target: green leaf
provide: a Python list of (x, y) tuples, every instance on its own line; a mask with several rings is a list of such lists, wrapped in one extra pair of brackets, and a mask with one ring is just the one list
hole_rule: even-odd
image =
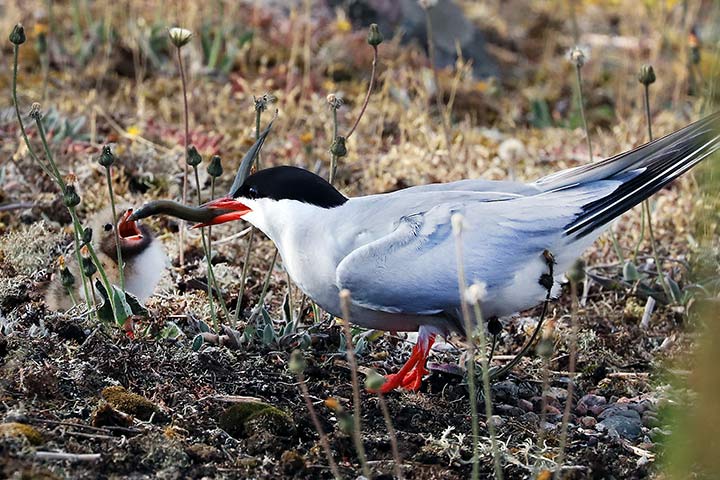
[(263, 332), (263, 344), (268, 345), (272, 344), (275, 339), (275, 333), (272, 324), (267, 324), (264, 329)]
[(114, 318), (112, 309), (107, 292), (99, 279), (96, 279), (95, 286), (100, 295), (102, 302), (102, 306), (98, 307), (97, 312), (100, 320), (105, 323), (110, 323), (114, 321)]
[(209, 326), (202, 320), (198, 320), (198, 327), (200, 331), (204, 333), (211, 332), (211, 330)]
[(194, 337), (192, 344), (192, 350), (196, 352), (201, 348), (204, 342), (203, 336), (199, 334)]
[(125, 299), (131, 310), (133, 315), (141, 316), (145, 317), (149, 317), (149, 312), (135, 296), (130, 293), (125, 292)]
[(113, 291), (113, 303), (115, 307), (115, 316), (114, 314), (115, 321), (119, 326), (123, 326), (128, 318), (133, 315), (132, 308), (126, 299), (125, 292), (113, 284), (111, 287)]
[(183, 335), (183, 333), (176, 323), (171, 321), (167, 321), (165, 326), (160, 332), (159, 337), (163, 339), (170, 340), (175, 340)]
[(679, 304), (682, 304), (683, 295), (681, 290), (678, 284), (670, 277), (666, 275), (666, 281), (670, 290), (673, 301)]
[(640, 279), (641, 277), (636, 267), (632, 262), (627, 260), (623, 267), (623, 277), (625, 281), (630, 282), (634, 282)]

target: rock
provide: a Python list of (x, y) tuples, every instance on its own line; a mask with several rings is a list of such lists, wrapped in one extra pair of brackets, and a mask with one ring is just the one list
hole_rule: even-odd
[(538, 415), (536, 413), (532, 412), (528, 412), (526, 413), (520, 417), (520, 420), (524, 423), (535, 426), (539, 424), (540, 419)]
[(125, 413), (136, 416), (142, 420), (149, 420), (153, 414), (159, 412), (159, 408), (152, 402), (143, 396), (129, 392), (123, 386), (111, 386), (102, 390), (101, 395), (111, 406)]
[(494, 384), (491, 388), (492, 398), (494, 403), (500, 403), (515, 404), (517, 400), (519, 389), (517, 385), (511, 381), (507, 380)]
[(497, 415), (494, 415), (490, 417), (489, 423), (491, 423), (495, 428), (499, 428), (503, 426), (504, 425), (506, 421), (501, 416)]
[(588, 447), (593, 447), (597, 446), (598, 442), (598, 438), (596, 436), (592, 436), (588, 438), (587, 443)]
[(597, 423), (597, 421), (594, 417), (590, 416), (585, 416), (580, 419), (580, 424), (585, 428), (594, 428)]
[(504, 416), (517, 417), (522, 415), (526, 412), (521, 408), (511, 405), (501, 404), (494, 407), (494, 410), (499, 414)]
[(33, 427), (26, 424), (16, 422), (0, 423), (0, 437), (8, 437), (25, 440), (32, 445), (36, 446), (42, 444), (44, 440), (42, 434)]
[(528, 400), (524, 399), (519, 399), (517, 403), (518, 407), (522, 409), (527, 412), (533, 412), (534, 408), (533, 403)]
[(550, 387), (546, 395), (550, 397), (555, 399), (560, 402), (564, 402), (567, 398), (567, 390), (563, 388), (557, 387)]
[(600, 414), (607, 404), (607, 399), (603, 396), (592, 394), (587, 394), (580, 398), (575, 409), (578, 414), (584, 416), (590, 413), (596, 416)]
[(229, 434), (235, 438), (243, 438), (251, 434), (255, 434), (259, 432), (268, 432), (274, 435), (285, 435), (294, 429), (291, 417), (281, 410), (264, 402), (250, 401), (248, 402), (236, 403), (224, 411), (220, 416), (218, 420), (218, 425)]
[(619, 436), (628, 439), (635, 439), (640, 436), (642, 429), (642, 421), (639, 413), (628, 408), (624, 405), (611, 405), (599, 415), (601, 422), (595, 427), (603, 426), (611, 436)]
[(548, 404), (545, 408), (545, 411), (548, 416), (561, 416), (562, 412), (556, 407)]

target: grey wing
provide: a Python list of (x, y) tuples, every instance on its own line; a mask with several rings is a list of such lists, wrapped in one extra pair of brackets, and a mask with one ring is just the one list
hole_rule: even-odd
[(462, 236), (464, 248), (463, 259), (467, 282), (484, 282), (489, 293), (502, 291), (528, 263), (539, 259), (545, 249), (553, 250), (563, 242), (563, 227), (580, 213), (583, 205), (615, 189), (619, 182), (600, 182), (595, 185), (563, 191), (497, 201), (456, 201), (443, 203), (425, 211), (403, 217), (391, 233), (353, 251), (339, 263), (336, 273), (337, 286), (351, 290), (353, 302), (365, 308), (393, 313), (432, 314), (456, 309), (459, 304), (459, 293), (456, 260), (456, 247), (450, 220), (454, 213), (464, 214), (464, 224)]
[(527, 184), (519, 182), (507, 181), (499, 181), (479, 179), (466, 179), (447, 183), (438, 183), (415, 186), (393, 192), (389, 195), (402, 195), (410, 193), (445, 192), (466, 192), (493, 193), (497, 195), (504, 195), (508, 197), (513, 197), (530, 195), (542, 192), (543, 190), (532, 184)]

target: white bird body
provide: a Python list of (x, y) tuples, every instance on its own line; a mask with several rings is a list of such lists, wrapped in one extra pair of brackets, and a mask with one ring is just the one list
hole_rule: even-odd
[[(391, 193), (347, 198), (319, 176), (295, 167), (272, 167), (248, 176), (254, 158), (268, 134), (268, 128), (245, 157), (228, 196), (205, 204), (208, 225), (244, 218), (261, 230), (276, 244), (290, 277), (308, 296), (333, 315), (341, 316), (339, 293), (344, 289), (351, 291), (351, 321), (364, 327), (388, 330), (420, 331), (420, 343), (403, 369), (383, 387), (384, 391), (400, 386), (417, 389), (425, 371), (423, 365), (434, 334), (465, 333), (460, 320), (461, 294), (458, 284), (455, 236), (452, 227), (453, 214), (463, 215), (461, 238), (466, 284), (478, 282), (485, 286), (481, 306), (485, 318), (507, 315), (534, 306), (547, 296), (547, 287), (539, 283), (550, 268), (543, 252), (550, 251), (556, 263), (552, 273), (562, 275), (611, 221), (675, 179), (720, 148), (720, 113), (716, 113), (665, 137), (606, 160), (554, 173), (529, 184), (507, 181), (470, 180), (414, 187)], [(164, 209), (154, 205), (138, 218), (164, 211), (179, 213), (186, 208)]]

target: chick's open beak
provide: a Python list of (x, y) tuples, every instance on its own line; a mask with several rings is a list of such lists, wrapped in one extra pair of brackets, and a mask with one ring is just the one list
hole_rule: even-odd
[(252, 210), (249, 207), (239, 201), (229, 197), (223, 197), (203, 204), (201, 208), (212, 210), (224, 210), (226, 212), (216, 216), (207, 222), (194, 225), (192, 228), (197, 228), (211, 225), (215, 225), (242, 218), (246, 214)]
[(128, 209), (122, 216), (118, 222), (117, 229), (118, 234), (123, 241), (135, 241), (140, 240), (143, 238), (141, 230), (138, 227), (136, 222), (129, 219), (133, 212), (133, 209)]

